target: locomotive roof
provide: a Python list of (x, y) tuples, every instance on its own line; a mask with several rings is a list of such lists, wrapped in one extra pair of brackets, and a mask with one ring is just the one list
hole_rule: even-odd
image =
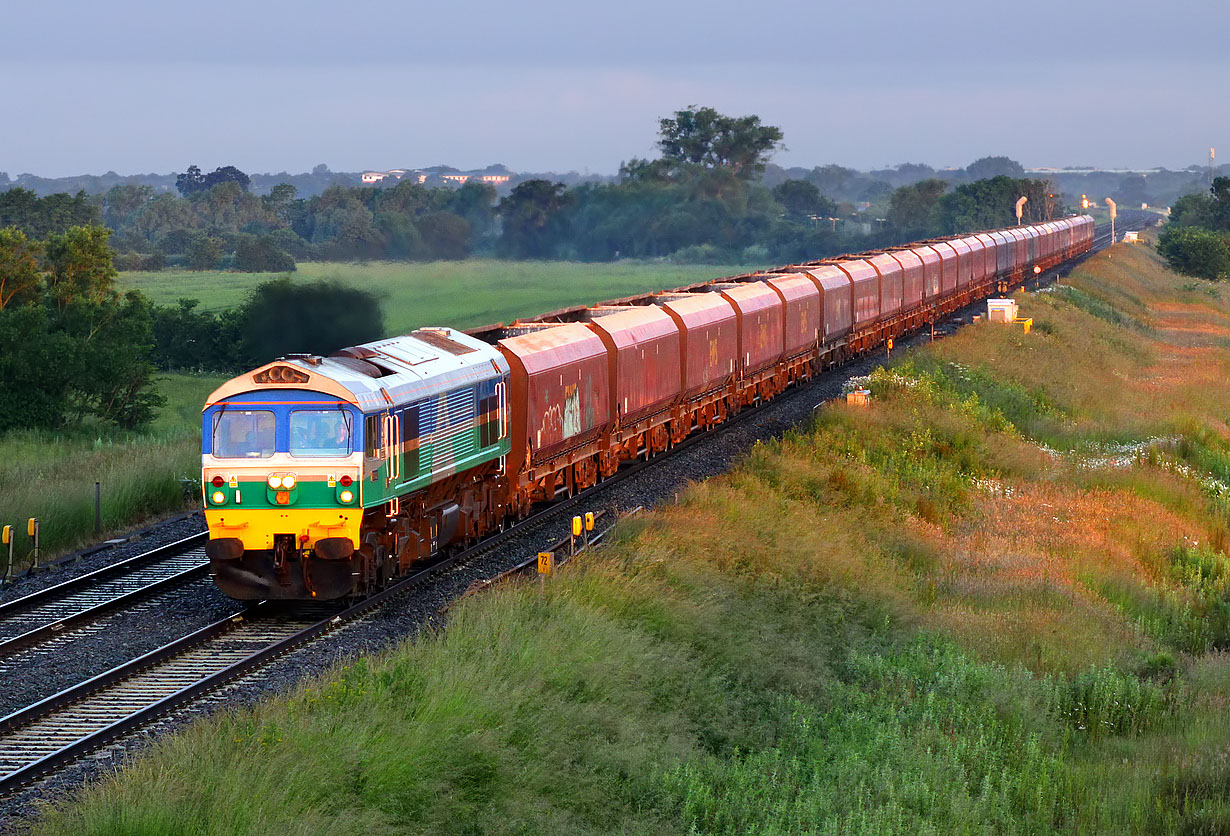
[(508, 373), (508, 363), (497, 349), (460, 331), (449, 328), (422, 328), (410, 334), (376, 341), (338, 351), (329, 356), (292, 355), (273, 361), (226, 382), (208, 397), (205, 408), (230, 397), (244, 393), (288, 389), (317, 391), (332, 394), (367, 411), (393, 404), (404, 404)]

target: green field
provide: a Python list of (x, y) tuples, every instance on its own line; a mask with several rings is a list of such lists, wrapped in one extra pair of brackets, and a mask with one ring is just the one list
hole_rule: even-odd
[(1221, 384), (1230, 367), (1230, 301), (1165, 271), (1149, 248), (1122, 245), (1091, 258), (1054, 292), (1018, 296), (1034, 330), (983, 323), (910, 353), (867, 378), (870, 406), (826, 403), (809, 426), (754, 448), (734, 472), (691, 487), (678, 503), (625, 523), (617, 542), (564, 568), (543, 585), (509, 582), (451, 607), (446, 624), (377, 657), (342, 666), (252, 710), (222, 714), (159, 741), (119, 772), (65, 801), (34, 829), (39, 834), (610, 834), (927, 834), (1230, 834), (1230, 557), (1230, 391)]
[[(383, 298), (386, 328), (389, 334), (406, 332), (427, 324), (467, 328), (527, 316), (572, 305), (587, 304), (646, 291), (670, 288), (752, 269), (726, 265), (675, 265), (664, 263), (623, 262), (594, 264), (573, 262), (527, 262), (478, 259), (454, 262), (301, 263), (292, 278), (299, 281), (333, 279), (377, 293)], [(120, 287), (138, 289), (160, 304), (169, 304), (180, 298), (198, 299), (203, 309), (217, 310), (238, 305), (257, 284), (274, 277), (270, 274), (162, 271), (121, 273)]]
[(30, 544), (24, 536), (26, 518), (34, 516), (40, 519), (41, 546), (48, 557), (94, 541), (94, 482), (101, 482), (103, 533), (123, 531), (143, 520), (200, 504), (194, 492), (186, 496), (185, 480), (194, 485), (200, 473), (200, 410), (207, 396), (223, 378), (165, 374), (158, 381), (157, 388), (168, 400), (155, 422), (144, 432), (130, 432), (97, 425), (56, 432), (13, 432), (0, 437), (0, 524), (12, 524), (21, 530), (14, 563), (22, 567), (27, 561)]

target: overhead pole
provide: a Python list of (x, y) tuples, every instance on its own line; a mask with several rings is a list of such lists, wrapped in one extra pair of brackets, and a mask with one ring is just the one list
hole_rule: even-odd
[(1108, 197), (1105, 200), (1110, 212), (1110, 217), (1112, 229), (1111, 243), (1112, 245), (1116, 242), (1115, 227), (1115, 222), (1117, 215), (1117, 205), (1115, 201)]

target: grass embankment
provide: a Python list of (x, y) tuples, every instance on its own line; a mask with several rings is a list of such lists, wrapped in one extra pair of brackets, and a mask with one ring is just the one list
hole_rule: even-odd
[(373, 660), (351, 665), (259, 709), (200, 722), (48, 815), (38, 833), (887, 833), (1223, 833), (1230, 830), (1230, 656), (1230, 562), (1225, 555), (1230, 474), (1230, 393), (1222, 384), (1230, 358), (1230, 307), (1216, 295), (1188, 290), (1145, 249), (1121, 247), (1090, 261), (1063, 289), (1024, 300), (1035, 332), (984, 324), (907, 356), (895, 369), (871, 376), (872, 408), (826, 405), (811, 428), (756, 448), (737, 471), (688, 490), (680, 503), (627, 526), (617, 544), (553, 577), (543, 598), (534, 586), (510, 585), (455, 606), (448, 627)]
[[(477, 259), (451, 262), (300, 263), (292, 277), (299, 281), (336, 279), (345, 284), (373, 291), (382, 296), (387, 333), (402, 334), (426, 324), (468, 328), (647, 291), (668, 288), (745, 271), (742, 267), (632, 262), (598, 263), (560, 262), (527, 262)], [(200, 299), (202, 309), (216, 310), (239, 305), (250, 291), (272, 274), (158, 271), (121, 273), (120, 286), (140, 290), (158, 303), (171, 304), (181, 297)]]
[(105, 533), (121, 530), (141, 520), (177, 511), (197, 502), (194, 495), (186, 501), (183, 480), (200, 478), (200, 408), (209, 392), (221, 382), (221, 377), (167, 375), (158, 380), (158, 390), (168, 400), (154, 424), (144, 432), (127, 432), (97, 425), (59, 432), (13, 432), (0, 437), (0, 524), (12, 524), (18, 533), (14, 565), (26, 566), (32, 544), (25, 536), (25, 520), (32, 516), (40, 518), (40, 537), (44, 558), (65, 552), (94, 540), (95, 506), (95, 481), (101, 482), (102, 522)]

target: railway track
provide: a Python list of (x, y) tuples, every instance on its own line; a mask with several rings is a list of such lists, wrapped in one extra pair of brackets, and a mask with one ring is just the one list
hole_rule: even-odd
[[(208, 694), (321, 637), (354, 622), (389, 601), (402, 597), (448, 569), (494, 550), (513, 536), (525, 535), (557, 519), (584, 500), (719, 433), (726, 432), (760, 413), (758, 408), (738, 413), (712, 432), (695, 435), (660, 456), (634, 462), (600, 484), (571, 497), (563, 497), (508, 529), (470, 548), (437, 561), (383, 591), (351, 606), (319, 604), (292, 606), (262, 602), (0, 719), (0, 796), (11, 792)], [(0, 606), (0, 656), (86, 623), (90, 618), (133, 602), (165, 587), (208, 572), (200, 535)], [(507, 575), (531, 568), (532, 558), (470, 588), (474, 592)], [(1108, 225), (1098, 229), (1091, 253), (1110, 245)], [(1152, 221), (1146, 217), (1122, 220), (1121, 229), (1141, 229)], [(613, 526), (612, 521), (592, 542), (603, 539)]]
[(157, 593), (208, 575), (208, 563), (203, 547), (208, 535), (201, 533), (155, 549), (0, 605), (0, 661), (16, 652), (56, 639), (96, 622), (103, 616), (147, 598)]
[[(572, 499), (539, 511), (517, 527), (457, 554), (439, 560), (377, 594), (352, 605), (262, 602), (0, 719), (0, 796), (55, 771), (89, 752), (110, 743), (324, 635), (348, 625), (386, 603), (406, 595), (441, 572), (495, 548), (504, 539), (523, 532), (525, 527), (555, 519), (572, 504)], [(598, 544), (614, 528), (609, 516), (601, 513), (595, 518), (605, 523), (587, 540), (590, 546)], [(489, 582), (526, 570), (534, 560), (522, 561)], [(552, 548), (561, 551), (570, 543), (567, 538)]]

